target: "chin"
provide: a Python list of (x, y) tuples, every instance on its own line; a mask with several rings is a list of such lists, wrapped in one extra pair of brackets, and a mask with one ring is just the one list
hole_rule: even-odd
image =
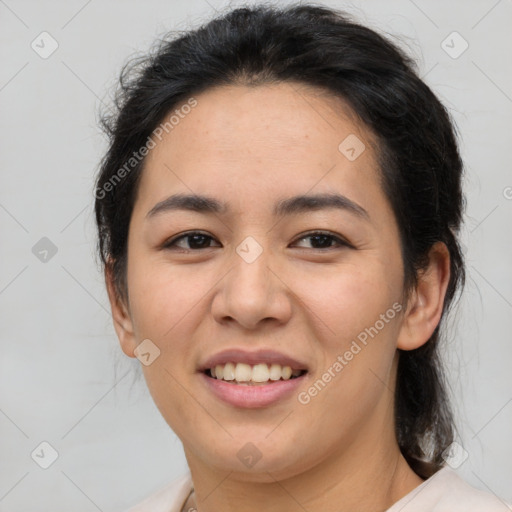
[[(276, 450), (276, 443), (252, 442), (248, 436), (244, 441), (231, 439), (221, 455), (217, 450), (215, 453), (201, 454), (203, 463), (221, 472), (231, 473), (230, 478), (240, 481), (270, 483), (295, 476), (306, 470), (308, 465), (303, 453), (297, 452), (297, 444), (288, 446), (284, 443), (279, 445), (280, 449)], [(240, 448), (234, 449), (239, 444)], [(203, 450), (209, 450), (206, 446)]]

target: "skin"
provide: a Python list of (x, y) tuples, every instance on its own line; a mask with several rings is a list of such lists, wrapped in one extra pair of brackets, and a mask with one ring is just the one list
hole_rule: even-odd
[[(403, 274), (398, 227), (387, 198), (381, 188), (372, 135), (341, 100), (296, 83), (248, 87), (240, 85), (216, 87), (196, 96), (198, 104), (148, 154), (129, 228), (127, 278), (129, 303), (125, 303), (116, 293), (109, 270), (105, 274), (116, 332), (125, 355), (134, 357), (134, 348), (148, 338), (162, 351), (158, 359), (142, 369), (149, 389), (162, 415), (182, 441), (194, 484), (197, 507), (200, 512), (307, 510), (311, 512), (383, 511), (422, 482), (401, 456), (394, 434), (393, 401), (398, 349), (411, 350), (425, 344), (439, 322), (449, 276), (449, 253), (441, 242), (432, 247), (429, 268), (421, 274), (407, 304), (403, 300)], [(308, 389), (348, 348), (361, 332), (376, 322), (396, 302), (404, 307), (308, 404), (300, 404), (296, 395), (265, 408), (241, 409), (217, 400), (204, 386), (196, 368), (208, 356), (229, 347), (275, 348), (306, 362), (310, 368), (300, 392)], [(295, 194), (335, 192), (345, 195), (368, 211), (368, 221), (342, 209), (325, 209), (276, 218), (270, 214), (275, 201)], [(147, 213), (160, 201), (176, 192), (205, 194), (230, 203), (230, 211), (222, 215), (173, 210), (147, 219)], [(186, 238), (174, 250), (161, 247), (176, 234), (199, 230), (213, 238), (200, 249), (191, 249)], [(337, 147), (351, 133), (365, 142), (366, 150), (352, 162)], [(237, 254), (236, 247), (251, 235), (264, 250), (250, 265)], [(350, 247), (327, 242), (324, 249), (302, 233), (321, 229), (348, 240)], [(236, 454), (248, 441), (254, 444), (263, 456), (252, 468), (245, 467)]]

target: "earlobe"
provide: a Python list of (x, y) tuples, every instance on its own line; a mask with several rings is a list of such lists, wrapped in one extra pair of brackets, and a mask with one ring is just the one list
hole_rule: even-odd
[(126, 355), (133, 358), (136, 357), (134, 351), (136, 347), (135, 338), (133, 330), (133, 326), (129, 310), (122, 299), (119, 295), (116, 289), (111, 269), (111, 265), (105, 265), (105, 281), (111, 309), (114, 327), (120, 343), (121, 348)]
[(416, 288), (412, 291), (406, 311), (403, 318), (401, 328), (397, 342), (397, 348), (404, 350), (412, 350), (418, 348), (428, 341), (440, 321), (450, 276), (450, 254), (444, 242), (438, 242), (432, 246), (429, 255), (429, 264), (427, 268), (419, 273)]

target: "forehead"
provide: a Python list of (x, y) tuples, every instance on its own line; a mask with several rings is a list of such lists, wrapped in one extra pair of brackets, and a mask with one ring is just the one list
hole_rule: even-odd
[[(173, 118), (175, 122), (165, 131), (147, 156), (140, 185), (140, 195), (150, 196), (153, 201), (161, 199), (171, 188), (193, 193), (216, 193), (246, 196), (246, 191), (253, 197), (260, 192), (262, 200), (270, 195), (289, 193), (305, 193), (314, 187), (316, 192), (330, 192), (341, 187), (348, 193), (355, 193), (354, 189), (359, 188), (359, 195), (377, 182), (377, 170), (374, 154), (374, 140), (371, 133), (361, 124), (344, 101), (321, 90), (293, 82), (249, 87), (240, 85), (216, 87), (194, 96), (195, 106), (184, 110)], [(172, 112), (180, 111), (180, 104)]]
[[(235, 152), (242, 149), (256, 155), (261, 152), (270, 153), (283, 147), (308, 150), (314, 144), (324, 151), (330, 146), (337, 150), (339, 142), (349, 133), (357, 132), (365, 138), (370, 136), (345, 101), (322, 90), (295, 83), (280, 83), (255, 86), (231, 85), (212, 88), (195, 97), (196, 106), (178, 120), (174, 115), (176, 124), (162, 136), (176, 150), (185, 149), (180, 143), (186, 141), (198, 149), (207, 146), (218, 153)], [(157, 156), (163, 148), (161, 146), (153, 153)], [(183, 104), (174, 109), (179, 111)], [(192, 134), (197, 138), (190, 140)]]

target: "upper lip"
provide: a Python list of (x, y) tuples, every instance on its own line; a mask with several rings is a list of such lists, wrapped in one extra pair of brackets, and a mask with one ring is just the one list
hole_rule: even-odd
[(282, 366), (290, 366), (292, 370), (307, 370), (306, 364), (290, 356), (276, 351), (272, 349), (262, 349), (250, 351), (237, 348), (232, 348), (224, 350), (213, 355), (200, 364), (199, 371), (204, 371), (219, 365), (223, 365), (229, 362), (238, 363), (244, 363), (254, 365), (259, 363), (274, 364), (279, 364)]

